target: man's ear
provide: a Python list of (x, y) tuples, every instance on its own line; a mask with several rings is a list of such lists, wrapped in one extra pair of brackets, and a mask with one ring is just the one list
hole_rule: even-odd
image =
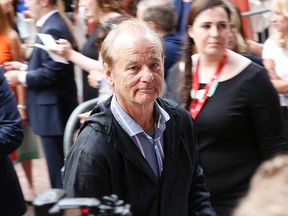
[(113, 76), (113, 73), (111, 67), (106, 63), (104, 63), (104, 71), (106, 79), (109, 85), (112, 87), (114, 86), (114, 80), (112, 76)]
[(152, 28), (157, 32), (159, 32), (159, 28), (158, 24), (153, 21), (147, 21), (147, 22), (150, 26)]

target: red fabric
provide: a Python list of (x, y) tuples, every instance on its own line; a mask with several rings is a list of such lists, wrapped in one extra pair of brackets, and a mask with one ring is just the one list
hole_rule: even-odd
[(97, 23), (96, 21), (91, 21), (91, 20), (87, 22), (87, 34), (90, 35), (93, 33), (94, 28)]
[(4, 62), (9, 61), (13, 60), (12, 59), (12, 55), (10, 43), (5, 36), (1, 35), (0, 36), (0, 62), (1, 66)]

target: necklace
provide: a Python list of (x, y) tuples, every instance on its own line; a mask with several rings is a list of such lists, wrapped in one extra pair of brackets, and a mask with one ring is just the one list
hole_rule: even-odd
[(215, 92), (219, 82), (218, 79), (221, 72), (227, 60), (227, 54), (225, 49), (225, 51), (222, 59), (219, 63), (215, 72), (210, 81), (210, 82), (205, 85), (204, 89), (199, 90), (200, 85), (199, 80), (199, 70), (200, 60), (198, 59), (196, 67), (194, 76), (193, 77), (192, 85), (192, 89), (190, 94), (192, 99), (190, 106), (190, 113), (195, 120), (200, 111), (203, 107), (207, 99), (207, 97), (209, 97), (213, 96), (214, 92)]

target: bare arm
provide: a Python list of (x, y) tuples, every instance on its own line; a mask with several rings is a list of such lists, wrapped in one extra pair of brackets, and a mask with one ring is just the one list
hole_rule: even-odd
[(21, 44), (18, 34), (13, 29), (9, 35), (11, 47), (12, 57), (13, 59), (11, 60), (16, 61), (22, 61)]
[(101, 81), (102, 80), (104, 76), (103, 71), (99, 71), (93, 70), (94, 71), (89, 71), (89, 75), (87, 76), (88, 82), (89, 85), (94, 88), (98, 89)]
[(249, 51), (253, 54), (260, 57), (262, 56), (262, 48), (260, 44), (252, 40), (247, 40), (248, 48), (249, 46)]
[[(27, 118), (25, 107), (26, 107), (25, 94), (26, 89), (25, 88), (23, 85), (17, 85), (16, 88), (16, 92), (17, 102), (19, 106), (18, 105), (18, 110), (20, 114), (22, 121), (26, 122)], [(18, 35), (15, 31), (11, 31), (10, 36), (11, 48), (12, 56), (12, 60), (21, 62), (22, 60), (21, 47), (21, 43)]]
[(268, 72), (268, 73), (273, 85), (276, 89), (278, 93), (287, 93), (288, 91), (288, 80), (282, 80), (276, 75), (275, 70), (275, 64), (273, 60), (271, 59), (263, 59), (263, 62), (264, 66)]
[(271, 80), (273, 85), (276, 89), (278, 93), (282, 93), (283, 94), (288, 92), (288, 80)]
[(58, 46), (54, 48), (51, 48), (51, 51), (56, 54), (61, 56), (72, 62), (80, 67), (84, 70), (86, 71), (99, 70), (103, 70), (103, 68), (101, 62), (97, 60), (92, 59), (74, 50), (73, 49), (68, 41), (64, 39), (59, 39), (58, 41), (57, 39)]
[(74, 50), (73, 50), (68, 60), (72, 62), (82, 68), (83, 70), (88, 71), (99, 70), (103, 70), (103, 67), (99, 60), (95, 60), (84, 55)]

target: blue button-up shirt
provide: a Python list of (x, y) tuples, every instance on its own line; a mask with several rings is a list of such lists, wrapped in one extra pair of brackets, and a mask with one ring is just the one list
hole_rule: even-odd
[(113, 114), (117, 121), (123, 129), (131, 138), (137, 146), (140, 151), (145, 159), (147, 160), (154, 172), (157, 177), (161, 176), (162, 171), (163, 167), (164, 157), (163, 147), (164, 145), (163, 134), (166, 128), (165, 123), (171, 118), (163, 108), (162, 109), (156, 101), (154, 108), (156, 112), (157, 119), (156, 121), (154, 137), (152, 137), (141, 128), (122, 108), (117, 101), (117, 100), (114, 94), (111, 103), (111, 110)]

